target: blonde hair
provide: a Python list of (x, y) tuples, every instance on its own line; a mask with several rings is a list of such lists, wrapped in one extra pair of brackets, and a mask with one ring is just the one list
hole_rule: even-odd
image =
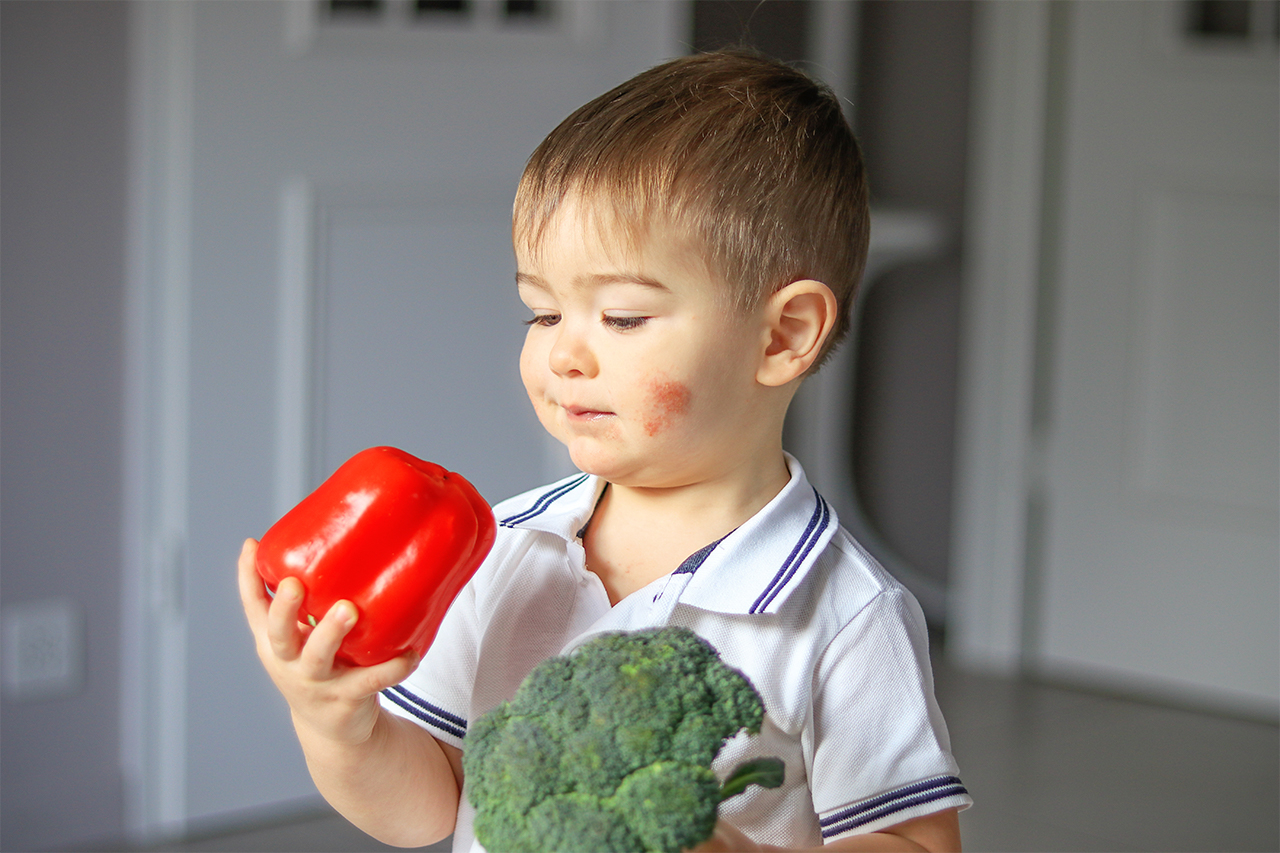
[(634, 241), (642, 240), (656, 220), (682, 230), (701, 242), (709, 268), (725, 282), (732, 305), (751, 311), (777, 290), (796, 280), (814, 279), (831, 287), (839, 307), (836, 325), (824, 346), (823, 359), (848, 330), (849, 311), (864, 269), (869, 235), (868, 192), (860, 148), (830, 88), (789, 66), (742, 50), (726, 50), (675, 59), (646, 71), (579, 108), (552, 131), (531, 155), (519, 184), (513, 211), (513, 237), (527, 247), (536, 248), (549, 221), (566, 198), (573, 195), (593, 202)]

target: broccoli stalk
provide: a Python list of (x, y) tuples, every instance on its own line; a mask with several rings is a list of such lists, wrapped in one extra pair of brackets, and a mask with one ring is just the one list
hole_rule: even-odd
[(697, 845), (713, 834), (720, 803), (754, 784), (775, 788), (783, 783), (783, 762), (771, 757), (742, 763), (722, 785), (710, 765), (726, 740), (741, 731), (758, 734), (764, 715), (762, 699), (744, 674), (725, 665), (712, 646), (685, 628), (667, 628), (599, 636), (570, 655), (550, 659), (535, 667), (512, 698), (475, 722), (467, 734), (463, 760), (469, 798), (476, 811), (474, 827), (478, 840), (493, 853), (608, 853), (612, 851), (680, 851)]

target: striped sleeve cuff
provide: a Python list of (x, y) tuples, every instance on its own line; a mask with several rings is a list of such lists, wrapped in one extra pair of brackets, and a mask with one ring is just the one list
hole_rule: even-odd
[(819, 816), (824, 842), (842, 835), (868, 833), (899, 823), (949, 808), (967, 808), (973, 801), (957, 776), (940, 776), (903, 786)]
[(459, 746), (466, 734), (467, 722), (465, 718), (449, 712), (414, 694), (401, 684), (382, 691), (382, 697), (396, 706), (402, 716), (410, 716), (424, 724), (435, 733), (445, 735), (449, 743)]

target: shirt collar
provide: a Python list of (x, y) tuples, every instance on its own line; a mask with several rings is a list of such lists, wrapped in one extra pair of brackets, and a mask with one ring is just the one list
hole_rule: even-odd
[[(677, 571), (691, 571), (692, 576), (679, 596), (681, 602), (707, 610), (736, 614), (774, 613), (802, 583), (839, 527), (835, 512), (808, 481), (800, 464), (792, 456), (786, 455), (791, 478), (779, 494), (753, 517), (718, 542), (694, 555)], [(689, 564), (702, 555), (696, 566)]]
[(548, 532), (570, 541), (577, 539), (589, 520), (606, 483), (597, 476), (580, 473), (543, 488), (526, 493), (503, 503), (496, 515), (499, 526)]
[[(799, 462), (787, 454), (790, 481), (763, 509), (734, 531), (690, 556), (671, 575), (688, 577), (679, 598), (682, 603), (717, 612), (741, 614), (775, 613), (809, 572), (840, 525), (834, 511), (809, 482)], [(606, 483), (598, 477), (581, 473), (505, 503), (498, 519), (501, 526), (544, 531), (570, 541), (577, 539), (590, 518)]]

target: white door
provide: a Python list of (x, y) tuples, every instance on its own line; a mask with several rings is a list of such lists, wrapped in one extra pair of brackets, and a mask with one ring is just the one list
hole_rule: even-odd
[(1072, 3), (1066, 19), (1061, 138), (1060, 199), (1046, 316), (1054, 317), (1047, 343), (1046, 394), (1031, 426), (1044, 450), (1044, 470), (1028, 527), (1044, 537), (1030, 543), (1033, 576), (1030, 651), (1037, 666), (1057, 674), (1274, 717), (1280, 692), (1280, 364), (1280, 200), (1280, 97), (1274, 3), (1252, 3), (1249, 23), (1214, 20), (1212, 3)]
[(126, 708), (126, 762), (135, 774), (131, 821), (135, 829), (174, 828), (314, 795), (282, 702), (260, 669), (238, 604), (233, 567), (242, 537), (260, 535), (282, 511), (358, 448), (390, 443), (464, 473), (491, 502), (542, 482), (560, 470), (525, 399), (517, 371), (522, 312), (514, 293), (509, 231), (511, 197), (525, 159), (540, 139), (574, 107), (643, 68), (683, 52), (688, 8), (679, 2), (335, 2), (199, 2), (137, 5), (140, 133), (134, 323), (142, 326), (140, 399), (155, 422), (135, 427), (135, 453), (148, 473), (137, 479), (134, 532), (143, 535), (150, 569), (135, 582), (141, 625), (132, 641), (141, 702)]

